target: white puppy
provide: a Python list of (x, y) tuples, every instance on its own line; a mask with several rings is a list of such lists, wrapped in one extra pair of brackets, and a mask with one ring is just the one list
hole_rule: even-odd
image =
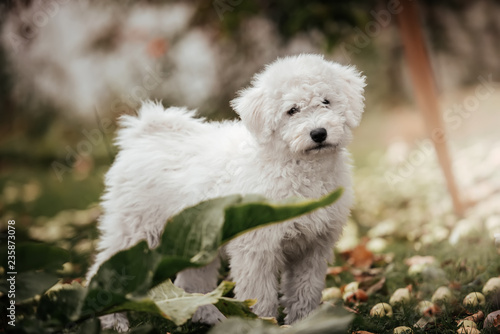
[[(231, 104), (242, 120), (210, 123), (195, 117), (195, 112), (180, 108), (164, 109), (161, 105), (149, 102), (142, 105), (137, 117), (123, 116), (117, 142), (120, 151), (106, 177), (106, 190), (102, 204), (104, 211), (99, 227), (102, 234), (96, 261), (87, 276), (92, 277), (103, 262), (117, 252), (132, 246), (144, 238), (152, 248), (157, 246), (166, 219), (184, 209), (205, 199), (237, 193), (259, 193), (276, 200), (292, 197), (317, 198), (343, 186), (344, 195), (333, 205), (293, 220), (251, 231), (231, 241), (224, 250), (229, 256), (232, 279), (236, 282), (235, 293), (237, 300), (258, 299), (252, 310), (260, 316), (277, 317), (279, 290), (282, 294), (281, 304), (285, 307), (285, 323), (291, 323), (304, 317), (319, 305), (328, 261), (332, 259), (332, 249), (349, 214), (353, 199), (350, 171), (350, 159), (346, 147), (352, 139), (351, 130), (359, 125), (364, 106), (364, 77), (353, 68), (325, 60), (320, 55), (301, 55), (278, 59), (254, 77), (250, 87), (241, 91)], [(178, 274), (174, 283), (189, 292), (207, 293), (216, 287), (219, 264), (218, 260), (203, 268), (186, 270)], [(198, 309), (194, 319), (212, 324), (223, 317), (214, 306)], [(117, 328), (127, 328), (126, 319), (108, 316), (102, 324), (109, 326), (118, 319)]]

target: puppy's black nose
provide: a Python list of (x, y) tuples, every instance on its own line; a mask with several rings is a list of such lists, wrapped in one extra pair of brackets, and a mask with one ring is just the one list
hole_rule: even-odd
[(327, 132), (325, 128), (318, 128), (311, 131), (310, 134), (311, 137), (314, 142), (319, 143), (323, 142), (327, 137)]

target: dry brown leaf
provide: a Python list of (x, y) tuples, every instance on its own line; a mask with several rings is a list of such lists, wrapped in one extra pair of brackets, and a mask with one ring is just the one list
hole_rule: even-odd
[(366, 302), (368, 300), (368, 296), (366, 292), (363, 290), (359, 289), (354, 292), (347, 293), (344, 297), (345, 302), (349, 304), (358, 304), (362, 302)]
[(494, 327), (498, 329), (500, 329), (500, 310), (489, 313), (486, 317), (483, 327), (485, 328)]
[(374, 261), (374, 254), (366, 248), (365, 244), (361, 244), (348, 252), (348, 258), (347, 262), (352, 266), (357, 268), (366, 269), (370, 268)]
[(354, 331), (356, 332), (352, 332), (352, 334), (374, 334), (374, 333), (366, 331)]
[(382, 277), (379, 281), (372, 285), (367, 289), (366, 290), (367, 295), (369, 296), (382, 289), (386, 281), (386, 277)]
[(485, 315), (484, 315), (483, 311), (478, 311), (478, 312), (472, 315), (465, 318), (464, 320), (468, 320), (476, 322), (481, 321), (483, 320)]
[(349, 269), (345, 266), (336, 266), (334, 267), (329, 267), (327, 270), (327, 275), (338, 275), (343, 272), (348, 270)]
[(494, 328), (500, 329), (500, 314), (498, 315), (494, 318), (492, 323)]
[(359, 314), (359, 311), (349, 307), (345, 305), (343, 305), (343, 308), (348, 311), (352, 313)]

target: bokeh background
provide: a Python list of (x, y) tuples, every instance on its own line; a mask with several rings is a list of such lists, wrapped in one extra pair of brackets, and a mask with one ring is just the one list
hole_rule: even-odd
[(0, 225), (4, 232), (9, 219), (16, 219), (18, 240), (39, 240), (57, 244), (74, 252), (72, 275), (81, 276), (85, 272), (97, 238), (95, 226), (100, 210), (98, 203), (103, 190), (103, 178), (116, 153), (113, 140), (119, 115), (133, 114), (143, 99), (158, 99), (165, 105), (182, 105), (198, 109), (200, 115), (212, 120), (237, 117), (228, 104), (235, 93), (249, 83), (251, 76), (277, 57), (301, 53), (320, 53), (343, 64), (353, 64), (367, 76), (366, 111), (352, 146), (357, 203), (338, 250), (347, 250), (363, 241), (371, 251), (383, 251), (401, 244), (400, 252), (429, 252), (445, 249), (470, 261), (496, 255), (493, 235), (500, 230), (500, 112), (500, 84), (500, 2), (492, 0), (419, 1), (420, 17), (437, 88), (443, 121), (448, 131), (447, 143), (460, 193), (468, 208), (463, 216), (455, 214), (432, 145), (426, 134), (423, 117), (417, 106), (394, 10), (403, 5), (398, 1), (286, 1), (239, 0), (183, 1), (110, 1), (26, 0), (0, 2)]

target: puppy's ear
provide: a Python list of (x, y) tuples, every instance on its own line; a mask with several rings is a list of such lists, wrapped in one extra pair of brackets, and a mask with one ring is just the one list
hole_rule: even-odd
[(270, 136), (268, 125), (265, 120), (264, 109), (265, 96), (263, 91), (255, 87), (250, 87), (240, 91), (237, 97), (229, 103), (240, 117), (242, 121), (251, 133), (262, 141)]
[(366, 85), (364, 76), (353, 66), (339, 66), (339, 76), (344, 83), (341, 88), (343, 93), (347, 98), (348, 102), (348, 107), (346, 111), (346, 124), (351, 128), (357, 127), (360, 123), (363, 111), (364, 111), (364, 88)]

